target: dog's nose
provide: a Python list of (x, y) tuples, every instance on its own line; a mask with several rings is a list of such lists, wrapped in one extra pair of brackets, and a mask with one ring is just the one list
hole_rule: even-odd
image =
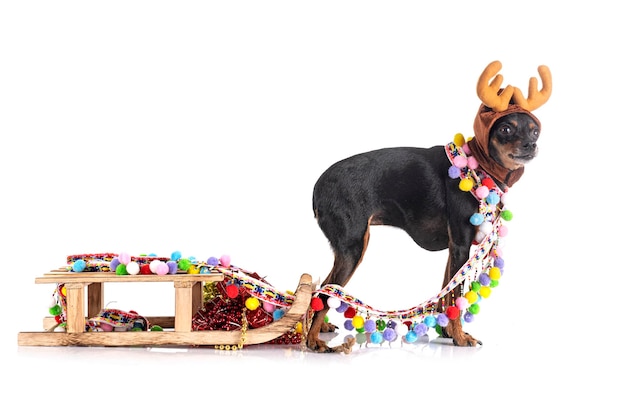
[(525, 150), (534, 151), (537, 147), (537, 146), (536, 142), (529, 142), (525, 144), (523, 146)]

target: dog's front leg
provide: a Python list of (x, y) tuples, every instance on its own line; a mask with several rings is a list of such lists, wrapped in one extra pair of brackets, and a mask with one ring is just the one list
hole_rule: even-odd
[[(442, 336), (452, 338), (453, 342), (456, 346), (468, 346), (472, 347), (483, 343), (464, 331), (462, 325), (461, 316), (455, 319), (450, 319), (448, 325), (442, 329)], [(449, 255), (446, 270), (446, 275), (444, 279), (444, 287), (452, 279), (458, 270), (465, 262), (469, 253), (469, 247), (465, 247), (466, 244), (469, 245), (469, 243), (464, 243), (460, 245), (451, 244), (449, 248)], [(442, 303), (447, 307), (454, 304), (453, 299), (456, 296), (461, 296), (461, 289), (458, 285), (454, 290), (453, 294), (449, 294), (445, 296)]]

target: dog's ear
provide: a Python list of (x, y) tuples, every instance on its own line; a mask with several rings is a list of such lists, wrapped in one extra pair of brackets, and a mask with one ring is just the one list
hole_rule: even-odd
[(529, 84), (528, 98), (524, 97), (520, 89), (516, 87), (509, 85), (502, 89), (503, 76), (497, 73), (502, 69), (502, 63), (496, 60), (492, 62), (488, 65), (480, 76), (477, 85), (477, 93), (480, 100), (488, 107), (497, 112), (501, 112), (508, 109), (511, 101), (527, 111), (532, 111), (538, 108), (548, 100), (552, 91), (552, 80), (551, 73), (548, 67), (544, 65), (539, 66), (538, 70), (542, 83), (542, 89), (538, 90), (536, 77), (531, 77)]

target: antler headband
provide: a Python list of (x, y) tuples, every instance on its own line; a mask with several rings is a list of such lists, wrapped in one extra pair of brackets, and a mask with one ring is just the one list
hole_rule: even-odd
[(529, 83), (528, 98), (525, 98), (519, 88), (509, 85), (500, 91), (503, 80), (503, 76), (495, 73), (500, 71), (502, 67), (501, 61), (492, 61), (485, 69), (478, 80), (477, 87), (477, 93), (480, 100), (488, 107), (497, 112), (501, 112), (508, 109), (511, 99), (513, 99), (513, 103), (528, 111), (532, 111), (543, 105), (550, 97), (552, 90), (552, 80), (551, 73), (548, 67), (544, 65), (538, 66), (538, 72), (542, 82), (543, 88), (539, 91), (537, 85), (538, 85), (537, 78), (531, 77)]

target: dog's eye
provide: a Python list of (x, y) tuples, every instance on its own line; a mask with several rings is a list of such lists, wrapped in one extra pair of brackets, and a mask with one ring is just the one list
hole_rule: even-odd
[(499, 132), (502, 134), (507, 135), (511, 133), (511, 128), (509, 126), (505, 125), (504, 125), (499, 128)]

